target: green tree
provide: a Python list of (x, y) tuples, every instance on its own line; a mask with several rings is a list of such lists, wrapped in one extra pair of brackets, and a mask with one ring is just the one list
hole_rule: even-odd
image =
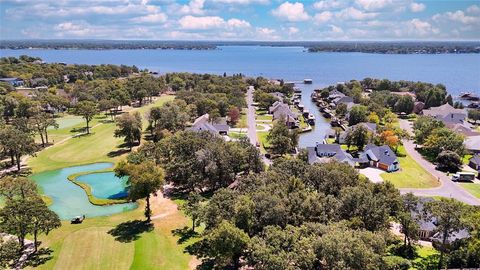
[(356, 125), (357, 124), (361, 122), (367, 122), (367, 116), (368, 112), (367, 107), (361, 105), (357, 105), (352, 107), (349, 114), (349, 118), (348, 121), (350, 126)]
[(444, 265), (444, 256), (446, 249), (447, 240), (451, 235), (453, 233), (457, 232), (465, 227), (463, 219), (464, 214), (466, 209), (463, 203), (452, 199), (441, 198), (440, 200), (431, 201), (426, 203), (425, 207), (425, 211), (429, 218), (434, 218), (436, 226), (435, 231), (439, 233), (441, 241), (440, 246), (440, 255), (438, 263), (438, 269), (442, 269)]
[(91, 101), (80, 101), (76, 106), (75, 112), (76, 114), (81, 116), (85, 119), (86, 123), (86, 128), (87, 134), (90, 134), (90, 129), (89, 124), (92, 119), (96, 115), (97, 111), (95, 103)]
[(124, 114), (117, 118), (116, 122), (117, 128), (114, 133), (114, 137), (124, 137), (124, 140), (127, 144), (131, 152), (134, 142), (140, 143), (142, 132), (142, 121), (140, 113), (134, 112), (133, 114), (127, 113), (129, 114)]
[(198, 253), (199, 257), (211, 258), (218, 269), (224, 269), (229, 267), (233, 267), (233, 269), (239, 269), (240, 265), (240, 259), (244, 254), (250, 243), (250, 239), (247, 234), (230, 223), (226, 221), (223, 221), (206, 235), (202, 243), (205, 248)]
[(37, 250), (38, 245), (38, 235), (42, 233), (46, 235), (51, 231), (61, 226), (60, 220), (57, 214), (49, 209), (45, 203), (39, 198), (33, 200), (30, 205), (32, 213), (30, 217), (31, 221), (31, 232), (34, 238), (34, 252), (38, 251)]
[(479, 120), (480, 120), (480, 110), (476, 109), (469, 109), (468, 112), (468, 118), (476, 122)]
[(414, 106), (414, 101), (412, 97), (408, 95), (404, 95), (399, 98), (395, 105), (395, 111), (400, 113), (401, 112), (408, 114), (412, 113)]
[(283, 155), (290, 152), (294, 150), (298, 142), (298, 133), (295, 129), (294, 131), (289, 130), (285, 123), (285, 118), (281, 118), (275, 121), (272, 128), (267, 136), (267, 140), (268, 140), (274, 153), (277, 154)]
[(353, 145), (357, 146), (358, 150), (362, 150), (367, 143), (371, 135), (367, 128), (363, 125), (360, 124), (353, 127), (348, 131), (347, 132), (345, 139), (346, 143), (349, 149), (351, 145)]
[(436, 129), (444, 127), (444, 126), (443, 122), (428, 116), (419, 116), (415, 122), (414, 121), (413, 127), (415, 135), (415, 139), (418, 144), (423, 144), (429, 135)]
[(0, 269), (11, 269), (10, 267), (12, 263), (13, 262), (18, 259), (19, 256), (18, 256), (20, 248), (18, 242), (13, 239), (4, 240), (3, 237), (0, 237)]
[(4, 152), (11, 156), (12, 164), (13, 165), (15, 161), (17, 166), (19, 172), (21, 168), (21, 156), (26, 155), (34, 154), (37, 148), (37, 147), (31, 134), (24, 132), (10, 126), (6, 126), (0, 130), (0, 144), (4, 150)]
[(429, 136), (426, 139), (423, 145), (426, 151), (427, 151), (433, 156), (437, 156), (443, 151), (451, 151), (456, 152), (459, 156), (463, 156), (464, 152), (464, 139), (462, 135), (458, 134), (452, 130), (447, 128), (438, 128), (433, 130)]
[(181, 206), (181, 208), (185, 213), (188, 216), (192, 219), (192, 230), (194, 233), (196, 226), (200, 226), (200, 222), (203, 210), (202, 205), (203, 197), (199, 194), (195, 192), (191, 192), (189, 195), (185, 204)]
[(456, 172), (460, 169), (462, 165), (462, 161), (460, 156), (455, 152), (447, 150), (446, 150), (439, 153), (436, 159), (438, 166), (437, 164), (438, 169), (447, 171), (452, 172)]
[(51, 127), (58, 129), (59, 126), (55, 119), (46, 113), (37, 111), (33, 116), (29, 118), (30, 123), (40, 136), (42, 141), (42, 145), (44, 148), (47, 143), (48, 145), (48, 128)]
[(406, 193), (408, 194), (402, 195), (402, 208), (398, 215), (397, 214), (397, 219), (401, 226), (402, 232), (404, 235), (404, 249), (406, 250), (407, 247), (412, 247), (412, 241), (418, 240), (419, 234), (419, 222), (422, 216), (422, 212), (421, 214), (418, 207), (419, 203), (419, 199), (411, 193)]
[(335, 112), (338, 117), (343, 118), (348, 112), (347, 104), (343, 103), (341, 103), (336, 106)]
[(123, 162), (119, 163), (115, 169), (116, 176), (128, 176), (128, 184), (129, 186), (128, 193), (130, 200), (146, 199), (145, 217), (147, 218), (147, 222), (151, 222), (151, 213), (150, 200), (151, 194), (156, 192), (161, 189), (164, 183), (164, 171), (153, 162), (147, 161), (140, 164), (131, 164)]

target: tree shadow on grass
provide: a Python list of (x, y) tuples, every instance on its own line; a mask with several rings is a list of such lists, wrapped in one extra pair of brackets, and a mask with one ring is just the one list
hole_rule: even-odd
[(182, 244), (189, 240), (189, 239), (193, 237), (196, 237), (200, 234), (187, 227), (186, 225), (185, 227), (177, 229), (172, 230), (172, 234), (176, 236), (180, 237), (177, 242), (178, 244)]
[(154, 228), (152, 224), (148, 222), (140, 220), (132, 220), (119, 224), (114, 228), (107, 232), (114, 237), (116, 241), (126, 243), (134, 241), (139, 239), (141, 234), (145, 232), (151, 232)]
[(123, 155), (123, 154), (131, 152), (129, 149), (118, 149), (120, 150), (111, 151), (106, 155), (109, 157), (115, 157)]
[(42, 265), (54, 257), (50, 254), (54, 251), (49, 248), (39, 248), (37, 252), (30, 255), (29, 256), (27, 261), (26, 261), (24, 266), (28, 266), (35, 267)]

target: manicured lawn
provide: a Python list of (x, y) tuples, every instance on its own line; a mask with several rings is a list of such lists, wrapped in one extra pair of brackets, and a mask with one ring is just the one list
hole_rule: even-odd
[(247, 122), (247, 109), (245, 108), (243, 108), (241, 112), (239, 121), (238, 122), (235, 126), (237, 128), (246, 128), (248, 127)]
[(264, 148), (269, 148), (270, 146), (266, 138), (269, 133), (270, 132), (257, 132), (258, 141), (260, 142), (260, 149), (262, 153), (266, 153), (266, 149)]
[(467, 154), (463, 156), (462, 159), (462, 164), (464, 164), (468, 165), (470, 158), (474, 157), (473, 156), (472, 154)]
[[(153, 213), (163, 215), (153, 221), (154, 229), (150, 231), (135, 232), (140, 226), (124, 226), (125, 229), (121, 230), (124, 239), (131, 237), (129, 241), (120, 241), (107, 232), (128, 221), (143, 220), (144, 201), (139, 201), (139, 207), (132, 211), (105, 217), (88, 218), (81, 224), (72, 225), (67, 221), (62, 222), (62, 227), (53, 231), (47, 236), (41, 234), (42, 247), (48, 247), (53, 251), (52, 258), (35, 269), (43, 269), (189, 269), (193, 257), (183, 251), (185, 246), (196, 239), (192, 239), (182, 244), (177, 243), (178, 236), (173, 235), (172, 231), (190, 225), (191, 221), (180, 212), (175, 210), (175, 203), (169, 200), (152, 203)], [(73, 138), (37, 153), (37, 156), (29, 159), (28, 163), (34, 172), (49, 170), (65, 167), (102, 161), (116, 162), (126, 155), (119, 147), (123, 139), (113, 137), (115, 123), (103, 123), (92, 129), (92, 134)], [(160, 98), (154, 103), (144, 107), (132, 109), (144, 114), (150, 107), (157, 106), (168, 100), (172, 100), (174, 96), (166, 96)], [(103, 115), (93, 121), (98, 124)], [(83, 126), (82, 122), (77, 126)], [(71, 129), (70, 126), (63, 129)]]
[(273, 116), (269, 114), (260, 114), (262, 115), (257, 115), (256, 120), (271, 121), (273, 121)]
[[(399, 157), (400, 166), (401, 170), (396, 172), (388, 173), (382, 173), (381, 176), (385, 181), (389, 181), (393, 183), (397, 188), (430, 188), (434, 187), (439, 186), (438, 180), (434, 177), (422, 167), (414, 160), (408, 155), (403, 156), (405, 157)], [(399, 156), (405, 153), (401, 147), (399, 147), (399, 153), (401, 153)]]
[(460, 187), (461, 186), (465, 189), (470, 193), (475, 196), (475, 197), (480, 198), (480, 184), (476, 183), (460, 183)]
[(247, 137), (247, 133), (245, 132), (230, 132), (229, 131), (228, 136), (235, 139), (245, 138)]

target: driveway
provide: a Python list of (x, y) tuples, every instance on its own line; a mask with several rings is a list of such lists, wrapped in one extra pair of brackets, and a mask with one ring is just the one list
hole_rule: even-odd
[(371, 182), (375, 183), (379, 183), (383, 182), (383, 178), (379, 175), (385, 172), (384, 171), (377, 168), (367, 167), (369, 168), (359, 169), (359, 173), (367, 177)]
[(404, 140), (403, 144), (408, 154), (421, 166), (441, 182), (441, 186), (436, 188), (428, 189), (416, 189), (408, 188), (400, 189), (402, 194), (410, 192), (418, 196), (441, 196), (449, 198), (453, 198), (463, 202), (467, 204), (474, 205), (480, 205), (480, 200), (471, 194), (454, 182), (444, 173), (436, 170), (434, 165), (422, 157), (421, 154), (416, 151), (414, 142), (411, 140)]
[[(257, 146), (258, 141), (256, 131), (257, 133), (257, 124), (255, 118), (255, 108), (253, 105), (253, 94), (254, 88), (253, 86), (249, 86), (247, 90), (247, 94), (246, 98), (247, 104), (247, 120), (248, 130), (247, 134), (250, 142), (252, 145)], [(264, 155), (262, 155), (262, 159), (264, 163), (270, 166), (273, 162)]]

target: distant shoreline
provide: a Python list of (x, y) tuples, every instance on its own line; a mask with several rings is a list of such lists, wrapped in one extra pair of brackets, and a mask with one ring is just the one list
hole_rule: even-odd
[(314, 53), (321, 52), (334, 52), (346, 53), (350, 52), (359, 53), (388, 54), (476, 54), (480, 53), (480, 41), (427, 41), (423, 42), (417, 41), (389, 41), (375, 42), (371, 41), (353, 42), (326, 42), (276, 41), (274, 42), (260, 41), (163, 41), (93, 40), (9, 40), (0, 42), (0, 49), (21, 50), (99, 50), (217, 50), (221, 47), (226, 46), (252, 46), (275, 47), (303, 47), (306, 52)]

